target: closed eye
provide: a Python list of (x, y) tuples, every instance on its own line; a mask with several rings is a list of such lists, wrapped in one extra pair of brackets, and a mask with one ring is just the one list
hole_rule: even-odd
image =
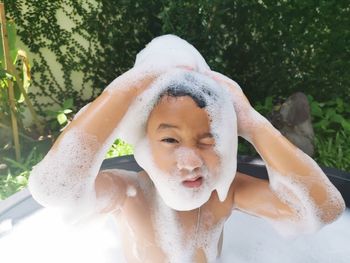
[(206, 146), (214, 146), (215, 144), (215, 140), (212, 138), (205, 138), (199, 141), (200, 146), (201, 145)]
[(173, 138), (165, 138), (160, 141), (162, 142), (168, 143), (172, 144), (179, 143), (179, 141)]

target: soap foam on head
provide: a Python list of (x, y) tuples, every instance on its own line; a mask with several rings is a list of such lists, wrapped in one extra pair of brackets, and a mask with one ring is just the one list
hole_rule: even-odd
[(165, 35), (155, 38), (140, 52), (137, 55), (135, 63), (135, 67), (141, 67), (146, 68), (159, 69), (170, 68), (180, 66), (184, 66), (193, 68), (196, 72), (204, 72), (210, 69), (201, 55), (193, 46), (186, 41), (174, 35)]
[[(225, 199), (230, 186), (233, 180), (236, 170), (237, 140), (237, 129), (235, 112), (228, 91), (222, 87), (216, 82), (202, 73), (210, 69), (198, 51), (191, 45), (187, 42), (173, 35), (166, 35), (154, 39), (137, 56), (135, 67), (142, 68), (155, 69), (164, 68), (168, 69), (167, 73), (162, 74), (147, 90), (137, 97), (120, 123), (118, 127), (118, 136), (131, 144), (135, 145), (135, 157), (141, 167), (145, 169), (154, 181), (158, 190), (166, 203), (175, 209), (180, 210), (188, 210), (196, 208), (208, 200), (212, 191), (216, 190), (221, 201)], [(167, 88), (178, 86), (185, 87), (186, 91), (196, 95), (205, 101), (207, 106), (205, 108), (211, 120), (211, 131), (216, 142), (215, 149), (219, 156), (221, 161), (218, 173), (219, 177), (216, 183), (211, 185), (206, 192), (206, 197), (201, 197), (196, 202), (193, 198), (185, 202), (181, 202), (174, 200), (180, 196), (174, 193), (178, 190), (168, 187), (164, 187), (166, 183), (157, 182), (157, 178), (161, 178), (166, 176), (156, 167), (149, 151), (149, 147), (146, 141), (146, 126), (149, 115), (161, 95)], [(196, 71), (190, 71), (178, 68), (180, 66), (190, 67)], [(166, 182), (169, 186), (172, 182)]]
[[(151, 87), (140, 95), (131, 106), (118, 127), (118, 136), (126, 141), (135, 145), (135, 157), (140, 166), (146, 171), (153, 180), (159, 192), (163, 198), (166, 204), (177, 210), (191, 210), (205, 203), (209, 198), (213, 190), (217, 190), (220, 200), (223, 201), (226, 197), (236, 171), (237, 137), (236, 118), (233, 107), (226, 90), (222, 88), (214, 81), (208, 77), (197, 72), (174, 68), (173, 70), (161, 76), (153, 83)], [(178, 188), (170, 187), (175, 182), (171, 182), (170, 176), (163, 173), (155, 166), (147, 140), (146, 127), (148, 118), (151, 111), (158, 101), (160, 96), (167, 88), (180, 86), (188, 92), (196, 95), (204, 100), (207, 106), (204, 108), (207, 112), (211, 121), (211, 131), (216, 142), (215, 149), (220, 158), (220, 165), (215, 183), (211, 182), (203, 196), (197, 198), (189, 198), (185, 203), (180, 197), (188, 197), (193, 195), (193, 190), (185, 189), (190, 193), (187, 195), (178, 195)], [(207, 183), (212, 179), (212, 175), (208, 176)]]

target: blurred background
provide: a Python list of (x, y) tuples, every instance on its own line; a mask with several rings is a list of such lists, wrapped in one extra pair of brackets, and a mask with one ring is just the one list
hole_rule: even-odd
[[(348, 0), (302, 0), (298, 1), (278, 0), (239, 1), (229, 0), (141, 0), (137, 1), (127, 0), (112, 1), (102, 0), (87, 1), (77, 0), (56, 1), (42, 0), (5, 0), (1, 11), (0, 80), (0, 201), (25, 187), (31, 168), (43, 158), (57, 137), (79, 109), (99, 95), (109, 82), (133, 66), (136, 55), (154, 37), (169, 33), (177, 35), (195, 46), (213, 70), (221, 72), (238, 82), (254, 107), (265, 116), (291, 141), (312, 157), (321, 165), (350, 171), (350, 5)], [(117, 138), (105, 158), (128, 154), (132, 154), (132, 147)], [(256, 151), (247, 143), (240, 139), (239, 154), (257, 156)]]

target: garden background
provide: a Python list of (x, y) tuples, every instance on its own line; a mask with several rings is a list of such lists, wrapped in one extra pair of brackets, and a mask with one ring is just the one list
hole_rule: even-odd
[[(85, 1), (71, 0), (54, 1), (44, 0), (6, 0), (5, 5), (9, 41), (14, 72), (4, 68), (5, 52), (1, 52), (0, 121), (0, 200), (25, 187), (32, 166), (41, 160), (61, 131), (71, 120), (80, 108), (98, 96), (110, 81), (133, 66), (136, 54), (154, 37), (169, 33), (178, 35), (196, 47), (212, 69), (227, 75), (239, 83), (255, 108), (266, 116), (282, 101), (295, 92), (302, 91), (308, 96), (315, 134), (315, 159), (319, 164), (350, 171), (350, 5), (348, 0), (295, 0), (260, 0), (256, 1), (230, 0), (141, 0), (137, 1), (127, 0), (110, 1), (104, 0)], [(132, 147), (117, 139), (105, 157), (111, 157), (132, 153)], [(15, 146), (12, 138), (13, 123), (11, 112), (15, 115), (18, 126), (20, 156), (15, 154)], [(33, 119), (20, 88), (21, 82), (40, 121), (40, 125)], [(242, 154), (256, 154), (242, 142), (238, 150)], [(11, 108), (9, 90), (13, 84), (15, 107)], [(26, 51), (26, 55), (16, 56), (18, 49)]]

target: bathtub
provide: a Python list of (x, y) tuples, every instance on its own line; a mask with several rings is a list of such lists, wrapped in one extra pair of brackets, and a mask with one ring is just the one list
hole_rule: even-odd
[[(108, 217), (102, 217), (92, 222), (73, 227), (65, 224), (56, 211), (42, 207), (33, 200), (28, 190), (25, 189), (6, 200), (0, 203), (0, 263), (15, 263), (32, 262), (38, 263), (79, 262), (90, 263), (94, 262), (103, 263), (125, 262), (121, 250), (121, 242), (115, 221)], [(350, 263), (350, 251), (347, 246), (350, 241), (350, 211), (348, 207), (344, 214), (334, 223), (326, 226), (317, 233), (292, 239), (284, 239), (264, 220), (239, 212), (234, 212), (225, 226), (224, 241), (222, 255), (218, 262), (229, 263), (233, 262), (240, 263), (252, 262), (259, 263), (272, 263), (276, 262), (291, 263)], [(350, 175), (335, 169), (323, 168), (331, 180), (342, 193), (349, 207)], [(239, 157), (238, 170), (245, 173), (262, 178), (267, 178), (267, 174), (262, 162), (248, 157)], [(104, 162), (101, 169), (117, 168), (132, 170), (140, 170), (133, 158), (129, 156), (110, 159)]]

